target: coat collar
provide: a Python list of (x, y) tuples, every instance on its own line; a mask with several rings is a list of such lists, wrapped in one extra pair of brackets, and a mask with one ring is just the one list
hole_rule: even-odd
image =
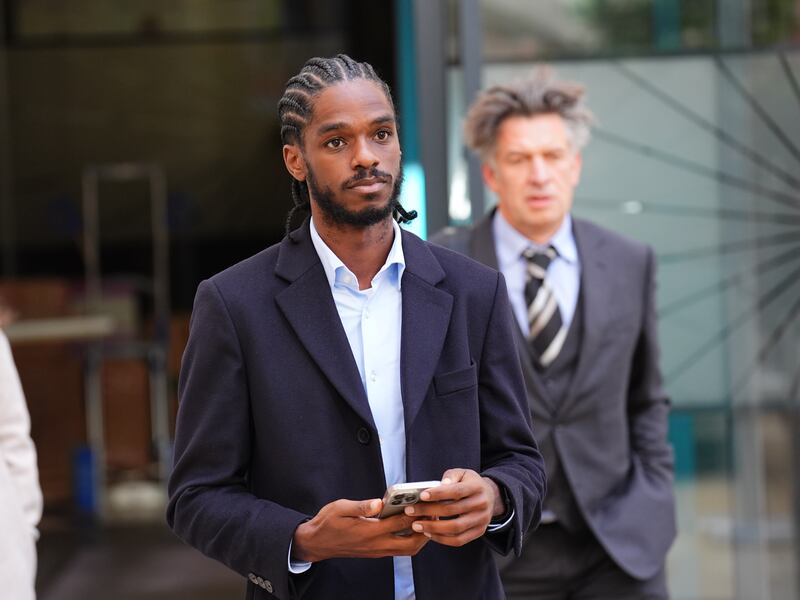
[[(301, 342), (322, 371), (344, 399), (363, 420), (375, 429), (367, 397), (334, 301), (326, 275), (310, 238), (309, 224), (307, 220), (300, 228), (290, 233), (280, 244), (275, 274), (288, 282), (288, 286), (276, 295), (276, 302)], [(401, 231), (406, 267), (402, 277), (401, 372), (401, 391), (404, 405), (406, 428), (410, 428), (428, 391), (448, 330), (453, 301), (452, 295), (436, 286), (445, 278), (445, 272), (427, 244), (409, 232)]]
[(280, 245), (275, 274), (289, 282), (288, 286), (276, 295), (275, 300), (301, 343), (337, 391), (359, 416), (375, 430), (374, 423), (365, 391), (343, 327), (334, 302), (332, 293), (321, 262), (310, 239), (308, 219), (302, 226), (285, 237)]
[(496, 208), (490, 211), (479, 220), (473, 227), (472, 234), (470, 240), (469, 252), (472, 257), (486, 265), (498, 270), (498, 263), (492, 226), (492, 222)]

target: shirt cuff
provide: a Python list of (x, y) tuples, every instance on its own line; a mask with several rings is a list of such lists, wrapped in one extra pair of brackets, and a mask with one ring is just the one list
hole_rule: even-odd
[(499, 531), (507, 527), (511, 523), (514, 518), (516, 510), (512, 509), (511, 513), (505, 521), (501, 523), (490, 523), (487, 528), (487, 532), (491, 533)]
[(287, 561), (288, 571), (293, 574), (299, 574), (303, 573), (307, 571), (311, 568), (312, 564), (311, 562), (294, 560), (291, 556), (292, 554), (292, 540), (290, 540)]

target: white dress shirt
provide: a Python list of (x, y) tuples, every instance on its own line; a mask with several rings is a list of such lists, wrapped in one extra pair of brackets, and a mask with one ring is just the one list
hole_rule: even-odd
[[(400, 351), (402, 308), (401, 281), (405, 265), (400, 228), (393, 221), (394, 239), (385, 263), (372, 280), (370, 288), (360, 290), (357, 278), (323, 241), (316, 229), (312, 217), (310, 225), (311, 238), (320, 259), (332, 291), (333, 297), (366, 393), (378, 435), (387, 486), (406, 481), (405, 425), (400, 382)], [(400, 600), (413, 600), (415, 596), (411, 557), (394, 557), (395, 599)]]

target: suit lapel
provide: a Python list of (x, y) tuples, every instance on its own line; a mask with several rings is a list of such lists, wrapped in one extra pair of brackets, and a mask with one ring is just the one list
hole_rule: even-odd
[(486, 215), (474, 226), (469, 242), (469, 255), (480, 262), (496, 270), (499, 270), (494, 241), (492, 225), (493, 218), (496, 208)]
[(574, 401), (578, 386), (585, 378), (594, 363), (594, 358), (601, 342), (613, 296), (613, 282), (608, 275), (602, 238), (583, 221), (573, 218), (573, 231), (581, 263), (580, 292), (582, 296), (583, 326), (583, 333), (577, 366), (566, 395), (559, 404), (558, 412), (563, 415)]
[(401, 386), (405, 415), (406, 431), (410, 429), (430, 386), (444, 343), (449, 324), (453, 301), (452, 295), (434, 286), (444, 277), (444, 272), (436, 259), (424, 243), (416, 237), (403, 231), (403, 248), (406, 265), (402, 280), (401, 358), (400, 362)]
[(310, 238), (309, 226), (307, 221), (300, 229), (295, 231), (282, 241), (275, 273), (290, 282), (289, 286), (276, 296), (276, 302), (299, 339), (310, 355), (343, 398), (364, 421), (371, 424), (374, 430), (374, 423), (365, 391), (348, 341), (339, 317), (324, 270)]

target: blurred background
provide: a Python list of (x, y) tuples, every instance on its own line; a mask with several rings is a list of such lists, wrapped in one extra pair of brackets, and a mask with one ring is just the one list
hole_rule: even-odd
[(0, 301), (31, 414), (45, 501), (38, 580), (42, 600), (136, 599), (238, 598), (245, 581), (176, 540), (163, 524), (164, 481), (169, 469), (177, 376), (194, 292), (200, 280), (280, 239), (290, 201), (275, 109), (286, 82), (310, 56), (345, 52), (372, 63), (395, 91), (407, 170), (403, 204), (422, 213), (411, 229), (423, 237), (449, 224), (469, 224), (495, 202), (481, 183), (476, 163), (462, 149), (460, 122), (477, 88), (525, 73), (537, 62), (551, 62), (562, 77), (584, 82), (599, 123), (586, 155), (574, 213), (654, 245), (659, 258), (659, 308), (663, 371), (674, 406), (669, 431), (675, 450), (680, 535), (669, 557), (669, 580), (675, 599), (791, 600), (800, 597), (800, 7), (794, 0), (452, 0), (0, 0)]

